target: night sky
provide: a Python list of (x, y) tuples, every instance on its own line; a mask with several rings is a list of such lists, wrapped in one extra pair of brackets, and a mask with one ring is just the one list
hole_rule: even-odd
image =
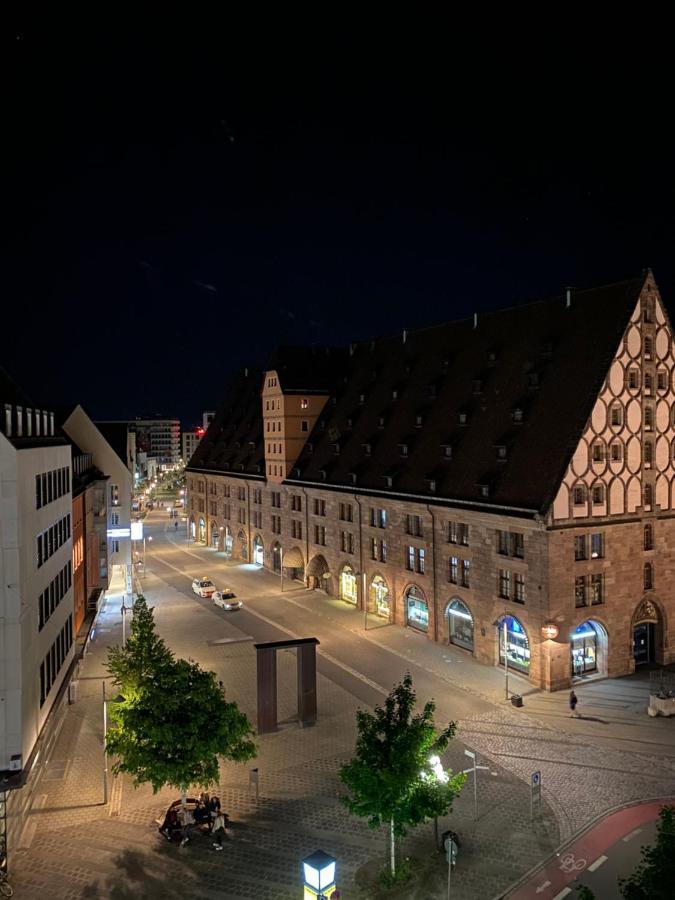
[(286, 21), (259, 23), (255, 29), (231, 23), (159, 21), (58, 24), (20, 23), (4, 31), (3, 308), (2, 363), (40, 403), (80, 402), (96, 417), (122, 417), (158, 412), (195, 422), (221, 399), (221, 383), (234, 368), (263, 363), (276, 343), (341, 344), (559, 293), (567, 285), (580, 287), (630, 277), (651, 265), (669, 305), (675, 308), (675, 152), (658, 51), (640, 55), (632, 41), (560, 46), (509, 43), (500, 53), (438, 23), (389, 32), (304, 23), (304, 32)]

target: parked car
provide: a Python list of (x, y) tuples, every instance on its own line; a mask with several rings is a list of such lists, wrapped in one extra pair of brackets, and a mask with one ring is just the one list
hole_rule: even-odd
[(213, 593), (212, 597), (214, 604), (228, 611), (242, 608), (242, 601), (236, 597), (235, 593), (231, 589), (218, 590)]
[(192, 589), (194, 593), (203, 598), (210, 598), (216, 590), (213, 582), (205, 577), (192, 579)]

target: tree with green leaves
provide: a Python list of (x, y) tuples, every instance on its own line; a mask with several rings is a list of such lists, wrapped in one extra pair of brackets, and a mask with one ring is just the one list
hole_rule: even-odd
[(619, 881), (619, 889), (624, 900), (668, 900), (673, 897), (675, 886), (675, 806), (663, 806), (660, 811), (655, 845), (642, 847), (642, 861), (632, 875)]
[(369, 827), (376, 828), (387, 822), (390, 836), (390, 873), (396, 876), (395, 841), (406, 834), (408, 828), (416, 826), (426, 820), (448, 814), (466, 779), (464, 774), (439, 773), (436, 757), (446, 749), (456, 730), (456, 723), (452, 722), (441, 732), (436, 731), (433, 719), (435, 705), (432, 700), (426, 703), (421, 713), (414, 713), (416, 700), (411, 677), (408, 672), (403, 681), (393, 688), (382, 707), (377, 706), (373, 713), (361, 710), (357, 712), (358, 733), (355, 757), (340, 770), (340, 777), (350, 793), (342, 800), (349, 810), (357, 816), (367, 818)]
[(223, 685), (212, 672), (206, 671), (194, 662), (176, 658), (154, 631), (154, 617), (144, 598), (139, 597), (135, 604), (130, 637), (125, 647), (111, 648), (108, 658), (108, 670), (121, 690), (122, 698), (111, 705), (111, 725), (106, 742), (107, 753), (117, 758), (112, 772), (131, 774), (135, 784), (150, 783), (155, 793), (167, 785), (178, 788), (184, 801), (190, 784), (206, 788), (219, 780), (219, 757), (241, 762), (254, 758), (256, 751), (251, 724), (235, 703), (226, 701)]

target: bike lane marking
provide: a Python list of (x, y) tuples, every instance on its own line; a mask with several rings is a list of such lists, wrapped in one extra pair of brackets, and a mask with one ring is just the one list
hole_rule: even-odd
[(572, 889), (565, 887), (571, 882), (577, 880), (582, 872), (586, 869), (593, 871), (587, 864), (587, 859), (596, 860), (592, 865), (596, 868), (603, 864), (606, 859), (604, 852), (616, 844), (626, 836), (638, 833), (639, 827), (657, 818), (661, 807), (671, 801), (666, 799), (634, 805), (609, 815), (551, 859), (524, 885), (507, 895), (509, 900), (544, 900), (552, 895), (552, 900), (558, 900), (570, 893)]
[(588, 871), (593, 872), (597, 870), (603, 863), (607, 861), (608, 857), (606, 855), (602, 855), (587, 867)]

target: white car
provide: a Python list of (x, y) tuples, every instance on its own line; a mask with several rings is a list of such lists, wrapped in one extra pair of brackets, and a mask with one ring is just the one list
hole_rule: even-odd
[(216, 590), (213, 582), (205, 577), (192, 579), (192, 589), (194, 593), (203, 598), (210, 598)]
[(228, 611), (240, 609), (242, 608), (242, 601), (236, 597), (235, 593), (230, 589), (224, 589), (219, 591), (215, 591), (212, 596), (214, 604)]

